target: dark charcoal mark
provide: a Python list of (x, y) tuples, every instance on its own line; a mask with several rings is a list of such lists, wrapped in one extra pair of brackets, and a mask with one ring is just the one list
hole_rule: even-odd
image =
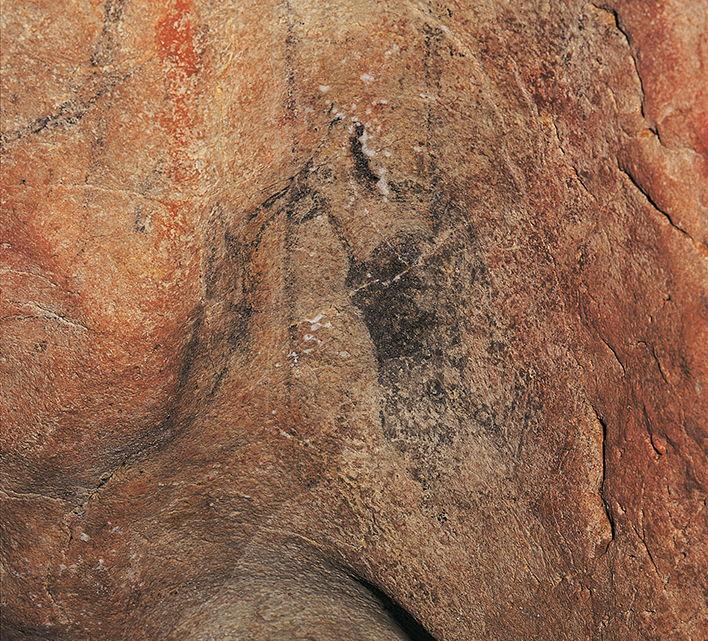
[[(327, 199), (315, 189), (310, 186), (310, 177), (313, 171), (313, 163), (311, 158), (294, 177), (291, 182), (287, 201), (281, 213), (285, 215), (284, 253), (283, 260), (284, 280), (283, 295), (287, 309), (287, 323), (289, 330), (290, 351), (293, 351), (298, 339), (298, 330), (295, 320), (296, 287), (295, 272), (293, 268), (294, 258), (294, 247), (296, 239), (297, 226), (321, 215), (328, 215), (330, 207)], [(292, 389), (293, 385), (292, 370), (288, 368), (285, 382), (289, 406), (293, 401)]]
[(185, 390), (199, 350), (200, 338), (201, 331), (204, 321), (205, 313), (204, 306), (201, 304), (197, 311), (197, 314), (193, 321), (189, 340), (183, 353), (178, 376), (177, 383), (171, 415), (182, 397)]
[(370, 187), (374, 184), (378, 182), (379, 178), (372, 170), (370, 166), (369, 159), (363, 151), (363, 146), (361, 139), (365, 131), (364, 124), (357, 122), (350, 140), (350, 148), (355, 164), (356, 175), (360, 182)]
[(120, 82), (125, 80), (126, 76), (110, 78), (94, 94), (84, 101), (68, 101), (61, 104), (55, 113), (38, 118), (17, 130), (0, 135), (0, 150), (8, 144), (16, 141), (27, 135), (37, 134), (44, 130), (48, 130), (65, 127), (70, 127), (78, 124), (89, 111), (101, 98), (109, 93)]
[[(292, 179), (290, 179), (287, 185), (264, 200), (258, 208), (253, 213), (257, 215), (258, 210), (262, 208), (265, 209), (270, 209), (277, 201), (285, 196), (289, 191), (291, 189)], [(251, 218), (256, 216), (252, 214)]]
[(382, 590), (373, 584), (360, 577), (353, 577), (354, 581), (367, 590), (376, 600), (389, 615), (410, 641), (435, 641), (435, 639), (413, 615), (390, 597)]
[[(0, 135), (0, 150), (8, 144), (20, 139), (27, 135), (36, 134), (46, 129), (50, 129), (73, 126), (79, 123), (90, 109), (105, 95), (109, 93), (114, 87), (127, 78), (130, 74), (119, 76), (106, 74), (103, 78), (100, 86), (88, 99), (81, 101), (70, 100), (61, 104), (55, 113), (40, 117), (15, 131)], [(94, 66), (108, 65), (113, 59), (113, 51), (115, 47), (115, 35), (116, 27), (122, 18), (125, 4), (128, 0), (106, 0), (104, 8), (104, 19), (102, 31), (95, 48), (91, 61)]]
[(346, 285), (352, 289), (352, 300), (362, 313), (375, 347), (380, 368), (392, 359), (409, 358), (418, 363), (440, 358), (459, 368), (460, 363), (449, 350), (460, 345), (460, 327), (464, 320), (459, 318), (463, 294), (485, 274), (484, 265), (473, 255), (468, 255), (475, 235), (469, 231), (455, 235), (443, 246), (435, 247), (432, 243), (409, 236), (403, 236), (376, 249), (366, 262), (351, 261)]
[(104, 27), (106, 23), (111, 25), (119, 23), (122, 18), (125, 6), (127, 4), (127, 0), (107, 0), (104, 9)]
[[(265, 199), (248, 217), (249, 222), (255, 222), (256, 231), (254, 235), (240, 250), (249, 257), (256, 251), (266, 231), (273, 221), (280, 220), (284, 223), (284, 254), (283, 258), (284, 286), (283, 296), (287, 309), (287, 324), (289, 328), (291, 344), (296, 341), (298, 332), (294, 322), (295, 314), (295, 278), (292, 266), (296, 227), (321, 215), (329, 215), (329, 204), (326, 198), (310, 185), (313, 163), (312, 157), (302, 165), (298, 172), (290, 177), (285, 186)], [(253, 290), (251, 283), (256, 279), (250, 277), (247, 267), (248, 257), (243, 263), (245, 295), (242, 303), (233, 308), (235, 314), (246, 320), (250, 317), (252, 311), (248, 302), (249, 298), (246, 290)], [(242, 336), (237, 330), (232, 335), (232, 342), (235, 346)], [(289, 395), (291, 387), (290, 369), (285, 384)], [(288, 40), (285, 45), (292, 46), (295, 40)], [(268, 212), (259, 222), (258, 219), (264, 212)]]
[(230, 371), (230, 367), (227, 365), (221, 368), (221, 369), (214, 378), (208, 393), (207, 394), (207, 399), (211, 400), (219, 390), (224, 380)]
[(437, 193), (437, 187), (434, 187), (435, 192), (429, 206), (429, 215), (432, 222), (435, 233), (437, 233), (444, 229), (457, 226), (461, 233), (465, 235), (468, 242), (472, 244), (477, 242), (476, 230), (471, 222), (465, 222), (466, 214), (456, 202)]
[[(272, 221), (276, 219), (279, 215), (284, 214), (290, 218), (295, 218), (297, 222), (302, 222), (291, 212), (297, 207), (297, 203), (308, 195), (312, 195), (320, 200), (321, 204), (324, 205), (324, 199), (308, 186), (308, 179), (313, 167), (312, 159), (308, 159), (297, 173), (289, 177), (284, 187), (267, 197), (248, 214), (248, 221), (252, 222), (265, 212), (269, 212), (269, 216), (258, 225), (258, 231), (255, 237), (249, 244), (251, 249), (255, 249), (258, 245), (262, 236)], [(273, 207), (278, 203), (278, 207)]]
[(149, 231), (150, 225), (150, 220), (151, 216), (149, 212), (147, 216), (143, 211), (142, 205), (137, 205), (134, 210), (134, 222), (133, 226), (134, 230), (138, 233), (145, 233)]
[(252, 248), (242, 243), (229, 229), (225, 229), (224, 215), (220, 208), (216, 206), (212, 224), (219, 228), (210, 242), (210, 249), (204, 269), (205, 299), (213, 304), (214, 315), (209, 318), (209, 348), (215, 358), (223, 361), (222, 368), (213, 381), (211, 395), (217, 390), (228, 368), (228, 362), (235, 349), (245, 348), (249, 335), (249, 326), (253, 311), (252, 301), (255, 284), (249, 265), (252, 254)]
[(230, 319), (230, 323), (231, 329), (228, 336), (228, 345), (232, 348), (242, 347), (249, 335), (249, 322), (253, 313), (253, 309), (251, 305), (250, 300), (246, 299), (237, 304), (229, 304), (227, 309)]
[(379, 380), (383, 393), (381, 417), (384, 436), (394, 442), (399, 449), (410, 454), (416, 462), (421, 484), (426, 485), (436, 474), (435, 464), (438, 452), (451, 444), (473, 419), (474, 403), (466, 373), (467, 355), (461, 338), (472, 300), (470, 296), (480, 261), (475, 257), (470, 233), (448, 235), (445, 241), (436, 246), (432, 242), (406, 235), (379, 247), (366, 262), (351, 261), (347, 282), (352, 291), (352, 301), (360, 311), (367, 327), (376, 353)]
[(347, 254), (348, 260), (350, 266), (356, 264), (355, 252), (350, 240), (339, 218), (329, 209), (326, 213), (328, 221), (332, 230)]
[(429, 381), (425, 386), (426, 396), (434, 402), (437, 403), (444, 404), (446, 399), (446, 391), (443, 383), (438, 377)]
[(114, 56), (116, 27), (122, 19), (126, 3), (126, 0), (106, 0), (104, 7), (104, 15), (102, 31), (91, 58), (91, 64), (94, 66), (102, 66), (112, 63)]
[(299, 223), (303, 223), (328, 213), (329, 209), (329, 204), (326, 198), (317, 192), (313, 191), (309, 191), (310, 201), (308, 204), (307, 210), (303, 213), (301, 215), (297, 221)]
[(500, 428), (497, 420), (496, 413), (492, 407), (485, 403), (480, 403), (474, 410), (472, 416), (476, 423), (482, 427), (487, 432), (498, 433)]
[(288, 220), (296, 224), (301, 224), (322, 215), (326, 215), (330, 209), (327, 199), (319, 192), (310, 186), (308, 181), (311, 165), (307, 164), (303, 170), (295, 179), (288, 204), (285, 210)]
[(420, 256), (420, 250), (413, 239), (407, 238), (395, 247), (383, 245), (368, 262), (353, 266), (348, 276), (348, 285), (354, 287), (353, 302), (361, 311), (375, 347), (379, 364), (383, 366), (388, 360), (403, 357), (410, 357), (417, 360), (429, 358), (433, 355), (431, 350), (439, 351), (428, 337), (438, 323), (438, 315), (435, 309), (419, 305), (418, 298), (427, 286), (413, 267)]
[[(151, 433), (124, 448), (125, 455), (121, 467), (144, 457), (147, 452), (159, 449), (185, 431), (212, 400), (228, 373), (230, 360), (236, 349), (243, 349), (249, 335), (249, 322), (253, 312), (251, 301), (256, 282), (248, 266), (251, 248), (240, 241), (227, 227), (225, 212), (217, 205), (212, 212), (212, 233), (209, 250), (204, 267), (204, 300), (197, 310), (193, 321), (189, 340), (183, 352), (176, 387), (164, 419)], [(198, 391), (202, 372), (195, 370), (204, 355), (208, 356), (210, 367), (219, 367), (203, 395), (187, 398), (187, 392)]]

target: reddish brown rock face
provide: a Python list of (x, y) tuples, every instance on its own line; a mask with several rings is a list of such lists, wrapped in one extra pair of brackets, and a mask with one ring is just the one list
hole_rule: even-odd
[(704, 445), (706, 186), (706, 4), (700, 0), (588, 2), (347, 2), (72, 1), (5, 2), (2, 9), (2, 209), (0, 215), (0, 421), (2, 425), (2, 639), (66, 640), (472, 640), (529, 639), (685, 640), (705, 638)]

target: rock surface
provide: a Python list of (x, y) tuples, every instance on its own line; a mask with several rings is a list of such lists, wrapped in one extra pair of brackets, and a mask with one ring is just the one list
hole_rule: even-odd
[(702, 0), (545, 1), (541, 0), (373, 0), (218, 2), (206, 0), (5, 0), (2, 9), (2, 209), (0, 215), (0, 400), (2, 431), (2, 640), (337, 640), (432, 639), (451, 641), (522, 639), (685, 640), (706, 638), (704, 481), (705, 284), (708, 114), (705, 91), (706, 3)]

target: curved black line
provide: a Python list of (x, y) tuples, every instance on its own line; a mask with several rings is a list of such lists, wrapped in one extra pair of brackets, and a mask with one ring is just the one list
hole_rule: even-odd
[(350, 139), (350, 149), (355, 165), (355, 169), (356, 175), (360, 182), (370, 187), (378, 181), (380, 177), (371, 169), (368, 156), (364, 152), (362, 138), (365, 132), (364, 125), (359, 122), (355, 122), (354, 132)]
[(435, 637), (409, 612), (381, 589), (370, 582), (358, 576), (352, 578), (370, 593), (381, 605), (384, 609), (406, 635), (410, 641), (436, 641)]

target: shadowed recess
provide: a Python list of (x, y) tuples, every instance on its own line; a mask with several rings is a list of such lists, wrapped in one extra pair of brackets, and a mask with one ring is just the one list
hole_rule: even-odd
[(410, 641), (436, 641), (436, 639), (417, 621), (415, 617), (399, 604), (393, 600), (384, 592), (378, 587), (362, 578), (358, 577), (353, 577), (355, 581), (367, 590), (371, 594), (405, 634)]

